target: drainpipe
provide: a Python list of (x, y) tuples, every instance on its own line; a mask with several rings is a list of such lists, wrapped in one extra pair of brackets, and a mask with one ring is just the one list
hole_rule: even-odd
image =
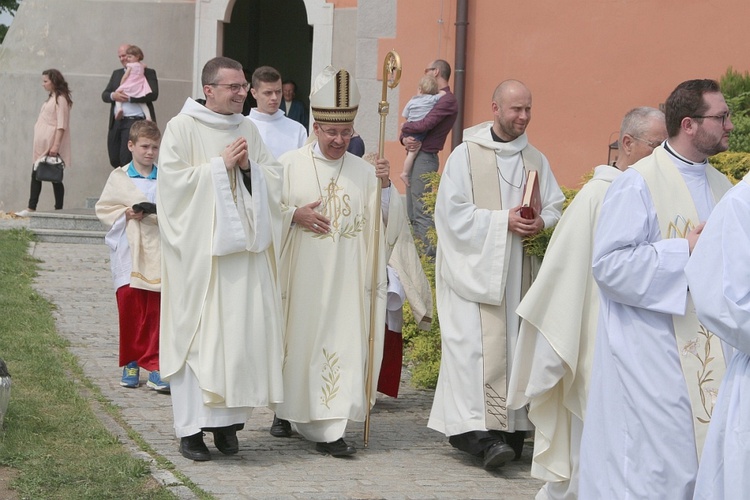
[(456, 29), (456, 37), (454, 79), (454, 92), (458, 105), (458, 110), (457, 117), (452, 129), (452, 149), (461, 143), (464, 129), (464, 106), (465, 94), (467, 29), (468, 23), (468, 0), (457, 0)]

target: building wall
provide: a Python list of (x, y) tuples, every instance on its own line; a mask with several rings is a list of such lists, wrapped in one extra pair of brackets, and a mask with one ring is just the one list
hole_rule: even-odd
[[(750, 36), (745, 24), (750, 14), (750, 4), (745, 0), (716, 0), (709, 2), (694, 0), (585, 0), (526, 2), (510, 2), (506, 0), (469, 0), (465, 127), (491, 119), (490, 101), (493, 89), (502, 79), (515, 78), (524, 81), (533, 93), (533, 118), (528, 130), (530, 140), (548, 156), (559, 182), (572, 187), (578, 184), (582, 175), (595, 166), (606, 162), (609, 143), (616, 139), (621, 118), (631, 108), (644, 105), (658, 107), (679, 82), (694, 78), (720, 78), (730, 65), (741, 72), (750, 69), (747, 53)], [(400, 110), (415, 91), (426, 64), (437, 57), (446, 58), (453, 66), (454, 60), (456, 0), (400, 0), (398, 4), (396, 40), (380, 40), (381, 52), (394, 47), (401, 53), (404, 69), (399, 104)], [(392, 166), (400, 165), (404, 156), (401, 147), (389, 145)]]
[[(501, 0), (469, 0), (469, 14), (464, 127), (491, 119), (490, 98), (495, 85), (506, 78), (519, 78), (531, 88), (534, 99), (533, 119), (528, 130), (531, 141), (547, 155), (561, 184), (574, 187), (585, 172), (607, 160), (608, 144), (616, 138), (621, 117), (630, 108), (643, 105), (659, 106), (678, 82), (691, 78), (719, 78), (730, 65), (743, 72), (750, 67), (746, 51), (750, 35), (744, 26), (750, 6), (745, 0), (715, 0), (709, 4), (695, 0), (581, 0), (513, 3)], [(101, 101), (101, 93), (117, 65), (117, 45), (126, 41), (143, 47), (147, 64), (158, 72), (160, 88), (156, 111), (160, 128), (179, 111), (186, 97), (200, 92), (194, 80), (206, 58), (221, 53), (218, 27), (232, 9), (233, 0), (131, 0), (127, 1), (65, 0), (24, 0), (0, 50), (0, 88), (8, 90), (0, 104), (0, 210), (19, 210), (27, 204), (33, 125), (46, 95), (40, 84), (42, 70), (52, 67), (60, 69), (72, 87), (74, 103), (72, 118), (73, 162), (66, 174), (66, 207), (81, 207), (87, 198), (98, 196), (109, 172), (106, 141), (109, 106)], [(311, 80), (326, 63), (350, 69), (358, 81), (363, 97), (356, 125), (371, 152), (377, 149), (379, 126), (378, 104), (382, 90), (382, 58), (393, 48), (401, 55), (403, 70), (400, 86), (387, 92), (391, 110), (387, 118), (385, 151), (392, 164), (392, 178), (397, 180), (405, 154), (397, 139), (401, 110), (414, 92), (425, 67), (435, 58), (445, 58), (454, 65), (456, 0), (304, 0), (309, 22), (315, 27)], [(53, 206), (51, 188), (45, 187), (39, 208), (45, 211)], [(450, 151), (450, 135), (440, 159), (443, 166)]]
[[(106, 149), (106, 139), (110, 106), (100, 99), (113, 70), (118, 69), (117, 48), (122, 43), (134, 43), (144, 50), (146, 64), (157, 71), (160, 93), (155, 109), (160, 129), (179, 111), (191, 88), (195, 6), (193, 1), (180, 0), (104, 2), (89, 0), (23, 0), (0, 50), (0, 88), (4, 91), (0, 104), (0, 210), (13, 211), (25, 208), (28, 201), (32, 158), (33, 127), (47, 94), (41, 86), (41, 71), (50, 68), (58, 68), (70, 84), (74, 103), (71, 116), (72, 163), (65, 173), (65, 208), (83, 207), (87, 198), (98, 197), (111, 170)], [(54, 206), (51, 185), (43, 188), (38, 210), (51, 210)]]

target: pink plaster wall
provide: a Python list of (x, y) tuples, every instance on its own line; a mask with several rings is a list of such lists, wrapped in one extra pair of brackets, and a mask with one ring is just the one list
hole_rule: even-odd
[[(606, 162), (609, 142), (616, 138), (622, 116), (631, 108), (642, 105), (659, 106), (679, 82), (693, 78), (719, 78), (730, 65), (741, 71), (748, 70), (750, 2), (743, 0), (559, 0), (516, 2), (501, 0), (469, 0), (469, 14), (465, 116), (464, 127), (491, 119), (490, 101), (493, 88), (503, 79), (516, 78), (525, 82), (533, 93), (533, 113), (528, 132), (531, 141), (547, 155), (560, 184), (572, 187), (578, 184), (581, 176), (595, 166)], [(393, 47), (400, 53), (404, 68), (398, 113), (415, 91), (418, 80), (427, 64), (437, 57), (445, 58), (454, 66), (456, 0), (399, 0), (396, 39), (380, 40), (382, 56)], [(401, 146), (392, 142), (386, 149), (397, 178), (404, 155)], [(449, 136), (445, 150), (451, 149)]]

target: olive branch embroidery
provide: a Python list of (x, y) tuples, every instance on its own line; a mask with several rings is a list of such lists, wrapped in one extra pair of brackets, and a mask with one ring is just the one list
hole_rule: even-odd
[[(329, 233), (321, 234), (317, 233), (313, 235), (313, 238), (322, 239), (331, 238), (333, 243), (342, 238), (350, 239), (356, 237), (358, 233), (362, 232), (367, 219), (362, 214), (355, 216), (354, 221), (344, 225), (339, 229), (332, 229)], [(306, 228), (305, 231), (309, 231)]]
[[(715, 358), (711, 353), (711, 340), (714, 335), (701, 324), (697, 332), (699, 336), (691, 340), (683, 346), (682, 353), (683, 356), (690, 354), (696, 357), (701, 364), (701, 370), (696, 373), (701, 401), (704, 410), (707, 418), (695, 417), (698, 421), (707, 425), (710, 421), (717, 394), (717, 389), (706, 385), (715, 380), (712, 377), (713, 370), (708, 367)], [(703, 337), (703, 355), (699, 354), (699, 349), (701, 342), (701, 337)]]
[(321, 371), (324, 384), (321, 388), (322, 391), (321, 402), (326, 408), (330, 409), (329, 403), (335, 398), (339, 390), (338, 384), (340, 379), (340, 367), (338, 366), (339, 360), (337, 353), (329, 353), (323, 348), (323, 354), (326, 360)]

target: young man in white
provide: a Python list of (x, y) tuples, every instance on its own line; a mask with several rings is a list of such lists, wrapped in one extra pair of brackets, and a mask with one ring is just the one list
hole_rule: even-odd
[(301, 124), (285, 116), (284, 112), (279, 109), (282, 97), (282, 82), (281, 75), (274, 68), (267, 66), (258, 67), (253, 73), (250, 92), (257, 103), (257, 107), (251, 109), (248, 119), (256, 125), (264, 142), (275, 158), (280, 158), (284, 153), (302, 147), (307, 139), (307, 132)]

